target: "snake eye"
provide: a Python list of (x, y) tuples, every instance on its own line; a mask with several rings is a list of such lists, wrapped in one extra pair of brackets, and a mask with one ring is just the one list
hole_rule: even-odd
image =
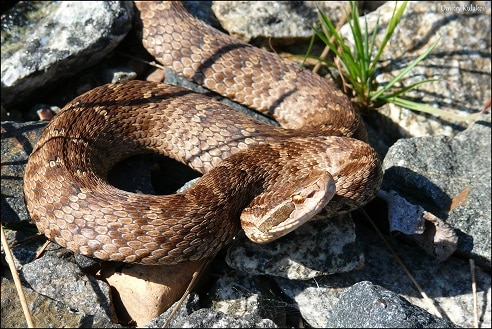
[(296, 203), (294, 204), (299, 204), (304, 203), (305, 199), (306, 198), (300, 195), (293, 195), (292, 198), (292, 202)]

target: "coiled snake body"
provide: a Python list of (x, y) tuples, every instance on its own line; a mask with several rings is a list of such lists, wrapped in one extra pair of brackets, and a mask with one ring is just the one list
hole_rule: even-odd
[[(364, 142), (350, 137), (365, 139), (365, 131), (359, 117), (346, 97), (324, 79), (270, 53), (240, 42), (209, 27), (187, 13), (179, 3), (136, 3), (143, 25), (143, 43), (150, 53), (164, 65), (218, 93), (274, 117), (284, 128), (278, 128), (257, 122), (213, 100), (178, 87), (142, 81), (132, 81), (98, 87), (73, 100), (47, 126), (31, 155), (26, 168), (24, 190), (28, 210), (40, 231), (59, 244), (81, 254), (106, 260), (155, 264), (170, 264), (213, 256), (235, 236), (241, 224), (249, 238), (260, 243), (271, 241), (291, 231), (321, 211), (330, 216), (356, 209), (373, 198), (381, 183), (381, 167), (376, 152)], [(175, 195), (145, 195), (122, 191), (106, 182), (107, 173), (117, 162), (129, 156), (146, 152), (158, 152), (182, 162), (205, 174), (189, 190)]]

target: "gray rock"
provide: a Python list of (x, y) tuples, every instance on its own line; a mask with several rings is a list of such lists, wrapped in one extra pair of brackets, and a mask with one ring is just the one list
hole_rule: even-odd
[(301, 314), (303, 319), (312, 327), (317, 328), (321, 328), (326, 327), (327, 319), (333, 306), (336, 302), (343, 289), (335, 287), (328, 287), (318, 284), (320, 278), (324, 283), (324, 278), (329, 278), (329, 276), (326, 277), (316, 278), (311, 281), (303, 281), (289, 280), (279, 277), (275, 278), (275, 279), (282, 291), (294, 301), (293, 306), (294, 304)]
[(257, 276), (238, 271), (229, 275), (220, 277), (214, 285), (204, 304), (215, 310), (236, 318), (245, 317), (253, 318), (270, 319), (277, 325), (281, 327), (286, 327), (286, 311), (285, 303), (272, 289), (274, 282), (267, 276)]
[(454, 229), (444, 221), (438, 217), (427, 211), (421, 206), (410, 203), (392, 190), (388, 192), (380, 189), (377, 195), (380, 199), (386, 202), (388, 209), (388, 215), (389, 227), (391, 234), (397, 235), (401, 233), (412, 240), (430, 255), (435, 256), (436, 261), (443, 261), (449, 258), (456, 251), (458, 242), (458, 237)]
[(333, 2), (297, 1), (293, 2), (279, 1), (214, 1), (212, 7), (213, 10), (222, 27), (232, 35), (247, 42), (253, 39), (257, 42), (261, 40), (268, 41), (276, 43), (289, 40), (291, 44), (293, 38), (309, 38), (314, 34), (312, 26), (317, 24), (318, 20), (318, 6), (324, 12), (328, 14), (331, 19), (336, 22), (344, 15), (345, 4), (340, 2)]
[(268, 319), (262, 319), (255, 315), (248, 314), (247, 316), (232, 316), (224, 313), (214, 308), (201, 308), (199, 297), (196, 293), (191, 293), (182, 303), (175, 315), (169, 320), (171, 314), (178, 303), (173, 304), (173, 306), (160, 316), (145, 325), (146, 328), (159, 328), (163, 327), (184, 328), (254, 328), (277, 328), (274, 322)]
[[(95, 2), (47, 2), (35, 9), (31, 16), (39, 18), (27, 20), (22, 30), (17, 30), (15, 25), (2, 24), (1, 77), (1, 98), (3, 106), (9, 106), (20, 102), (26, 97), (55, 80), (73, 75), (81, 70), (97, 63), (119, 44), (130, 29), (133, 16), (133, 4), (129, 2), (113, 2), (109, 1)], [(16, 15), (9, 11), (7, 17)]]
[(42, 130), (46, 126), (47, 122), (16, 123), (16, 122), (5, 121), (1, 123), (2, 133), (2, 142), (1, 153), (2, 163), (9, 165), (2, 166), (2, 188), (1, 209), (2, 223), (18, 223), (22, 222), (27, 223), (29, 219), (23, 196), (22, 179), (24, 172), (24, 168), (28, 158)]
[(263, 319), (247, 317), (233, 317), (212, 309), (200, 309), (184, 319), (181, 323), (177, 323), (177, 327), (190, 328), (277, 328), (274, 322), (268, 319)]
[(115, 318), (110, 301), (110, 287), (104, 282), (82, 272), (75, 264), (60, 257), (55, 254), (47, 253), (42, 257), (24, 265), (21, 272), (23, 278), (29, 285), (34, 290), (40, 294), (61, 302), (70, 308), (84, 313), (91, 316), (104, 319), (106, 323), (111, 323), (111, 319)]
[(183, 1), (183, 4), (188, 11), (201, 20), (214, 27), (221, 30), (221, 26), (211, 7), (213, 2), (214, 1)]
[(408, 302), (408, 301), (394, 293), (367, 281), (363, 281), (354, 285), (343, 293), (338, 301), (333, 308), (332, 313), (327, 323), (327, 327), (342, 328), (369, 328), (373, 327), (384, 328), (433, 328), (456, 327), (453, 323), (434, 316), (422, 309)]
[(396, 190), (400, 195), (404, 195), (415, 204), (419, 204), (439, 217), (445, 219), (448, 224), (458, 230), (458, 252), (467, 257), (472, 257), (480, 264), (490, 267), (491, 261), (491, 139), (490, 114), (466, 130), (460, 133), (454, 138), (443, 136), (401, 139), (391, 147), (383, 162), (384, 175), (383, 190)]
[(356, 239), (354, 228), (350, 215), (333, 217), (311, 221), (283, 237), (264, 245), (260, 245), (252, 242), (243, 235), (239, 235), (228, 250), (226, 261), (232, 267), (248, 273), (265, 274), (300, 280), (306, 280), (317, 276), (349, 271), (360, 267), (363, 263), (364, 259)]
[[(68, 309), (67, 305), (63, 303), (42, 295), (25, 286), (24, 285), (23, 290), (35, 327), (40, 328), (45, 328), (68, 327), (74, 328), (83, 327), (95, 327), (120, 328), (121, 326), (109, 322), (107, 318), (96, 317), (74, 309)], [(19, 298), (12, 279), (1, 276), (1, 312), (2, 316), (1, 321), (1, 328), (27, 327), (27, 323), (21, 308)]]

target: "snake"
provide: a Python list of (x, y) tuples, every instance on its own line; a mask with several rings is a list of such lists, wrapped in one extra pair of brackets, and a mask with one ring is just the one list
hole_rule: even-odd
[[(66, 105), (46, 126), (28, 159), (24, 177), (24, 195), (28, 211), (40, 232), (56, 243), (77, 253), (102, 260), (146, 264), (173, 264), (213, 257), (243, 229), (248, 239), (261, 244), (270, 242), (292, 231), (322, 213), (326, 218), (353, 211), (373, 199), (381, 184), (382, 170), (378, 154), (367, 142), (367, 134), (360, 116), (346, 95), (326, 79), (276, 54), (237, 40), (194, 17), (178, 2), (136, 2), (143, 46), (162, 65), (216, 93), (275, 119), (280, 127), (259, 122), (209, 97), (169, 84), (137, 80), (105, 84), (80, 95)], [(160, 154), (185, 164), (202, 174), (197, 182), (185, 191), (164, 195), (135, 193), (119, 189), (108, 182), (108, 171), (127, 157), (146, 153)]]

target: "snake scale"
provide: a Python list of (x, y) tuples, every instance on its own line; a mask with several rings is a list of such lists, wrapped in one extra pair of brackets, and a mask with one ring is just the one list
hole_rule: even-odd
[[(265, 243), (284, 235), (309, 220), (320, 211), (330, 217), (362, 206), (373, 198), (381, 184), (381, 166), (376, 152), (365, 142), (366, 134), (361, 119), (345, 95), (324, 79), (276, 55), (236, 40), (206, 25), (188, 13), (179, 2), (136, 2), (140, 15), (144, 47), (163, 65), (219, 94), (273, 117), (283, 127), (275, 127), (258, 122), (239, 113), (214, 100), (178, 87), (143, 81), (130, 81), (100, 86), (76, 98), (62, 109), (44, 130), (28, 161), (24, 181), (24, 194), (29, 213), (40, 231), (50, 239), (75, 252), (105, 260), (150, 264), (173, 264), (213, 256), (236, 235), (241, 225), (250, 240)], [(186, 192), (169, 195), (145, 195), (121, 190), (107, 183), (107, 172), (118, 162), (127, 157), (148, 152), (158, 153), (175, 159), (202, 173), (202, 177)]]

